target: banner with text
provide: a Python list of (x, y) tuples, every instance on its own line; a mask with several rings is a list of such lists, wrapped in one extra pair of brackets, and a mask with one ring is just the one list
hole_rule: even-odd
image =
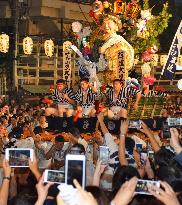
[(163, 67), (162, 74), (165, 79), (169, 79), (172, 80), (176, 71), (177, 65), (177, 59), (180, 54), (180, 50), (182, 46), (182, 20), (181, 22), (176, 33), (171, 46), (170, 51), (169, 51), (167, 60), (164, 66)]

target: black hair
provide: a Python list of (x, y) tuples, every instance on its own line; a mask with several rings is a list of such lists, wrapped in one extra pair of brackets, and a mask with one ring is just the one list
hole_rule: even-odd
[(135, 147), (135, 142), (132, 138), (128, 137), (126, 137), (125, 140), (125, 147), (127, 151), (133, 151)]
[(89, 79), (85, 77), (81, 79), (80, 82), (84, 81), (88, 83), (89, 81)]
[(174, 158), (175, 154), (169, 150), (164, 147), (161, 147), (161, 148), (157, 153), (156, 152), (154, 157), (155, 161), (155, 166), (167, 166), (169, 165), (171, 160)]
[(89, 186), (85, 187), (85, 189), (86, 191), (91, 193), (96, 200), (98, 205), (108, 205), (110, 204), (109, 200), (106, 195), (102, 189), (96, 186)]
[(79, 150), (79, 154), (84, 153), (86, 152), (84, 146), (81, 144), (77, 143), (72, 146), (74, 148), (78, 148)]
[(70, 130), (70, 133), (75, 137), (76, 137), (80, 136), (80, 132), (78, 128), (74, 127)]
[(111, 198), (113, 199), (116, 194), (119, 190), (122, 185), (127, 181), (131, 179), (131, 178), (137, 176), (135, 177), (140, 178), (140, 176), (136, 168), (135, 168), (131, 166), (119, 166), (116, 171), (113, 177), (112, 184), (112, 189)]
[(165, 181), (169, 183), (173, 188), (176, 192), (182, 191), (182, 185), (181, 187), (182, 181), (182, 167), (176, 160), (172, 159), (168, 165), (169, 166), (161, 166), (156, 170), (156, 174), (157, 178), (163, 181)]
[(65, 136), (59, 135), (55, 137), (55, 142), (65, 142), (64, 137)]
[(114, 78), (113, 83), (118, 82), (121, 84), (121, 80), (119, 79), (115, 79)]
[(65, 84), (65, 80), (61, 79), (58, 79), (56, 82), (56, 84), (62, 83)]

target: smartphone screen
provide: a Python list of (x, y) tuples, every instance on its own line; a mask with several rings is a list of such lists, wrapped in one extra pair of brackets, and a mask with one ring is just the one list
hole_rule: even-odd
[[(68, 157), (66, 157), (66, 161), (65, 174), (65, 183), (69, 184), (74, 186), (73, 181), (75, 179), (79, 182), (82, 187), (85, 187), (85, 167), (86, 169), (85, 162), (85, 156), (83, 155), (68, 155)], [(84, 156), (84, 160), (83, 158)], [(80, 157), (80, 161), (79, 159)]]
[(148, 190), (149, 190), (149, 187), (154, 186), (158, 187), (159, 189), (160, 185), (160, 182), (158, 181), (144, 180), (138, 180), (135, 191), (135, 193), (149, 195), (151, 195)]
[(33, 160), (33, 151), (32, 149), (28, 149), (12, 148), (13, 149), (9, 148), (11, 149), (6, 149), (5, 156), (6, 154), (6, 158), (9, 162), (10, 167), (28, 167), (29, 165), (29, 159)]
[(137, 130), (141, 129), (141, 121), (139, 120), (129, 120), (129, 129), (137, 129)]
[(136, 143), (136, 150), (139, 152), (141, 152), (143, 148), (143, 144), (141, 143)]
[(45, 170), (44, 182), (51, 182), (55, 183), (60, 184), (65, 182), (64, 172), (63, 171), (51, 170)]
[(102, 164), (108, 164), (109, 160), (109, 147), (105, 146), (99, 146), (99, 158), (102, 162)]

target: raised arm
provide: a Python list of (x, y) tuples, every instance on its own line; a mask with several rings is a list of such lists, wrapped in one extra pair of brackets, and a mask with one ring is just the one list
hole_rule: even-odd
[(99, 113), (97, 116), (98, 120), (100, 124), (101, 130), (104, 135), (107, 133), (109, 133), (109, 132), (104, 122), (104, 117), (103, 113)]
[(4, 158), (3, 163), (3, 169), (4, 175), (2, 185), (0, 191), (0, 205), (7, 205), (9, 190), (10, 181), (11, 169), (9, 165), (8, 160), (7, 162)]
[(152, 147), (155, 153), (159, 151), (160, 149), (160, 147), (153, 134), (151, 131), (143, 121), (142, 120), (141, 127), (142, 125), (142, 129), (139, 130), (144, 133), (149, 139)]
[(121, 165), (128, 165), (128, 162), (125, 156), (125, 139), (128, 129), (128, 122), (126, 119), (125, 121), (121, 121), (120, 130), (120, 135), (119, 150), (119, 160)]

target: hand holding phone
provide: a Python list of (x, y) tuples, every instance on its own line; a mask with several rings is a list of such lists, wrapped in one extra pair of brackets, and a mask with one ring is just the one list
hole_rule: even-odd
[(54, 170), (50, 170), (46, 169), (44, 175), (44, 182), (50, 182), (58, 184), (65, 183), (65, 181), (64, 172), (62, 171)]
[(136, 186), (135, 193), (139, 194), (150, 195), (152, 194), (149, 192), (150, 188), (154, 186), (155, 187), (159, 188), (160, 187), (160, 183), (159, 181), (145, 180), (141, 180), (139, 179)]
[(10, 167), (29, 167), (29, 158), (32, 162), (33, 160), (33, 149), (25, 148), (9, 148), (5, 150), (5, 157), (7, 161), (8, 159)]
[(129, 120), (129, 129), (137, 129), (137, 130), (141, 129), (141, 120)]
[(66, 154), (65, 165), (65, 183), (69, 185), (74, 185), (73, 182), (74, 179), (78, 179), (77, 180), (81, 185), (84, 189), (85, 185), (86, 175), (86, 157), (83, 155), (74, 155), (68, 154), (67, 156)]
[(99, 146), (99, 159), (103, 165), (107, 165), (109, 162), (109, 147), (105, 146)]

